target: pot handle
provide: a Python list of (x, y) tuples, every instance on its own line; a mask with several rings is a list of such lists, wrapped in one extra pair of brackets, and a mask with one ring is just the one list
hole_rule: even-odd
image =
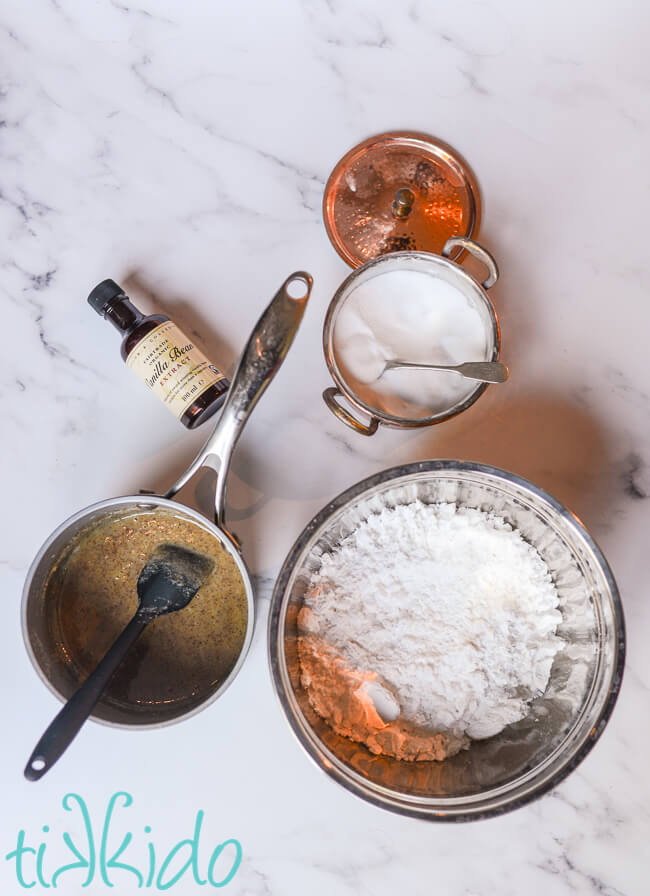
[[(215, 497), (215, 522), (225, 532), (224, 521), (227, 477), (233, 451), (246, 422), (250, 414), (282, 363), (292, 343), (302, 318), (313, 284), (312, 276), (303, 271), (296, 271), (286, 279), (254, 327), (240, 359), (218, 421), (212, 433), (191, 465), (165, 494), (166, 499), (173, 497), (201, 467), (209, 467), (218, 472)], [(296, 298), (289, 290), (292, 285)]]
[(365, 436), (373, 436), (377, 430), (379, 423), (378, 419), (371, 416), (369, 424), (363, 424), (354, 417), (337, 402), (336, 396), (341, 394), (340, 390), (335, 387), (328, 387), (323, 393), (323, 399), (331, 412), (339, 419), (357, 432)]
[(489, 275), (481, 284), (486, 290), (493, 286), (497, 281), (499, 276), (499, 271), (495, 260), (490, 253), (476, 242), (466, 237), (453, 237), (447, 240), (442, 250), (443, 257), (449, 257), (455, 248), (460, 248), (467, 251), (488, 268)]

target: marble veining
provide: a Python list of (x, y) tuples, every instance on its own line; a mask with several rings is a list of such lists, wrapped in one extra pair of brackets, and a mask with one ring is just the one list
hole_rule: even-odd
[[(3, 894), (22, 892), (4, 859), (18, 832), (67, 821), (60, 807), (65, 792), (82, 792), (98, 812), (115, 789), (127, 788), (135, 798), (131, 823), (140, 830), (154, 820), (160, 841), (182, 837), (200, 807), (209, 815), (209, 837), (239, 837), (245, 860), (227, 891), (254, 896), (393, 894), (463, 896), (646, 896), (650, 828), (648, 550), (650, 519), (650, 384), (646, 352), (650, 318), (646, 206), (650, 187), (649, 8), (641, 2), (516, 3), (512, 0), (390, 3), (386, 0), (244, 0), (234, 5), (168, 0), (39, 0), (5, 5), (0, 17), (0, 258), (4, 495), (10, 514), (0, 549), (5, 618), (0, 633), (7, 738), (3, 741), (0, 879)], [(356, 481), (391, 465), (434, 457), (458, 457), (502, 465), (536, 482), (576, 511), (598, 540), (618, 578), (627, 618), (628, 665), (618, 706), (598, 745), (578, 769), (543, 799), (500, 819), (459, 826), (429, 825), (380, 811), (350, 796), (312, 766), (287, 728), (271, 689), (266, 656), (266, 620), (275, 577), (296, 536), (323, 504)], [(140, 736), (89, 725), (64, 761), (36, 787), (21, 780), (24, 761), (57, 705), (30, 667), (19, 633), (20, 592), (28, 565), (43, 540), (64, 518), (93, 501), (146, 487), (162, 490), (184, 469), (208, 432), (186, 433), (121, 363), (116, 335), (84, 302), (89, 289), (106, 276), (123, 282), (144, 310), (162, 309), (193, 333), (216, 362), (231, 370), (252, 325), (287, 274), (302, 267), (314, 275), (315, 288), (298, 337), (275, 381), (254, 412), (235, 454), (228, 493), (228, 522), (240, 538), (257, 593), (258, 618), (249, 657), (235, 683), (213, 707), (182, 725)], [(502, 277), (492, 291), (512, 378), (458, 418), (428, 430), (357, 436), (332, 416), (320, 397), (330, 382), (321, 349), (322, 323), (330, 298), (349, 271), (326, 239), (321, 217), (322, 190), (333, 165), (355, 142), (398, 127), (433, 133), (458, 148), (478, 174), (485, 206), (479, 239), (497, 256)], [(202, 484), (182, 498), (209, 508), (209, 488)], [(190, 746), (192, 758), (169, 771), (167, 759)], [(149, 744), (152, 756), (136, 776), (134, 758)], [(137, 892), (125, 877), (119, 893)]]

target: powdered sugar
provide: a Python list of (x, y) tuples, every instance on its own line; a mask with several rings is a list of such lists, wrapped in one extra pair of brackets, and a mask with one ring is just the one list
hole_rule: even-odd
[(443, 732), (456, 737), (486, 738), (526, 715), (530, 701), (545, 690), (554, 656), (563, 644), (554, 633), (561, 619), (556, 591), (547, 568), (537, 551), (498, 516), (449, 504), (426, 505), (416, 502), (373, 514), (332, 552), (323, 556), (320, 571), (312, 577), (301, 622), (302, 631), (335, 649), (347, 666), (372, 675), (377, 687), (386, 689), (377, 710), (383, 719), (393, 697), (399, 705), (400, 719), (433, 732)]

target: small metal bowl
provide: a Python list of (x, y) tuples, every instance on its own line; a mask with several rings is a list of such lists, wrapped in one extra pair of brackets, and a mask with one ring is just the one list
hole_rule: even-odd
[[(613, 709), (621, 684), (624, 664), (625, 636), (622, 608), (615, 580), (604, 556), (578, 519), (548, 494), (515, 474), (477, 463), (445, 460), (414, 463), (384, 471), (353, 486), (325, 507), (305, 528), (283, 564), (272, 599), (268, 632), (271, 676), (285, 716), (302, 747), (321, 769), (346, 789), (375, 805), (405, 815), (436, 821), (460, 822), (493, 816), (515, 809), (553, 788), (583, 760), (603, 731)], [(372, 754), (366, 747), (339, 735), (313, 710), (301, 682), (298, 648), (297, 619), (312, 573), (319, 568), (322, 554), (336, 548), (362, 521), (382, 509), (419, 500), (425, 503), (447, 502), (494, 513), (513, 525), (536, 549), (548, 566), (559, 594), (562, 622), (557, 631), (566, 644), (555, 658), (546, 692), (531, 704), (529, 715), (492, 738), (473, 742), (468, 750), (444, 761), (409, 762)]]
[[(498, 280), (498, 270), (495, 260), (485, 249), (469, 238), (455, 237), (446, 241), (441, 255), (417, 251), (394, 252), (371, 260), (351, 273), (337, 290), (328, 308), (323, 329), (323, 347), (326, 363), (336, 386), (327, 388), (322, 395), (328, 407), (340, 420), (360, 434), (371, 436), (376, 432), (380, 423), (394, 428), (413, 428), (429, 426), (446, 420), (469, 408), (486, 391), (487, 383), (477, 383), (468, 395), (454, 405), (442, 411), (412, 418), (400, 417), (374, 406), (358, 395), (347, 381), (337, 360), (334, 344), (334, 333), (338, 314), (351, 293), (365, 281), (388, 271), (405, 270), (423, 271), (443, 278), (457, 287), (478, 310), (484, 322), (488, 352), (485, 358), (475, 358), (463, 360), (498, 360), (500, 348), (500, 328), (495, 310), (486, 292)], [(449, 256), (460, 249), (463, 253), (468, 252), (485, 264), (488, 270), (487, 278), (480, 284), (455, 261), (450, 260)], [(368, 424), (359, 420), (338, 403), (338, 399), (341, 395), (354, 407), (370, 418)]]

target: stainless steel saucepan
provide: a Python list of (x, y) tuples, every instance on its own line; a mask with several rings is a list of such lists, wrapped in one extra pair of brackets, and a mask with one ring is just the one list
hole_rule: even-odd
[[(22, 602), (22, 628), (27, 651), (42, 680), (61, 701), (67, 701), (79, 684), (79, 676), (72, 661), (55, 641), (48, 618), (45, 595), (48, 576), (77, 534), (107, 517), (135, 512), (146, 513), (166, 510), (199, 524), (219, 542), (236, 563), (245, 586), (248, 608), (248, 622), (243, 646), (237, 661), (225, 680), (215, 682), (210, 690), (191, 694), (181, 702), (167, 703), (161, 693), (160, 703), (126, 704), (104, 698), (98, 704), (92, 715), (95, 720), (119, 727), (157, 727), (190, 717), (217, 699), (230, 684), (243, 664), (253, 634), (254, 616), (253, 588), (235, 537), (227, 531), (224, 517), (227, 477), (233, 451), (249, 415), (280, 366), (298, 329), (312, 286), (312, 277), (304, 272), (296, 272), (287, 278), (257, 323), (242, 354), (219, 419), (212, 434), (189, 468), (164, 496), (132, 495), (108, 499), (81, 510), (59, 526), (44, 543), (31, 565), (24, 586)], [(214, 523), (198, 512), (171, 499), (203, 466), (217, 470)]]

